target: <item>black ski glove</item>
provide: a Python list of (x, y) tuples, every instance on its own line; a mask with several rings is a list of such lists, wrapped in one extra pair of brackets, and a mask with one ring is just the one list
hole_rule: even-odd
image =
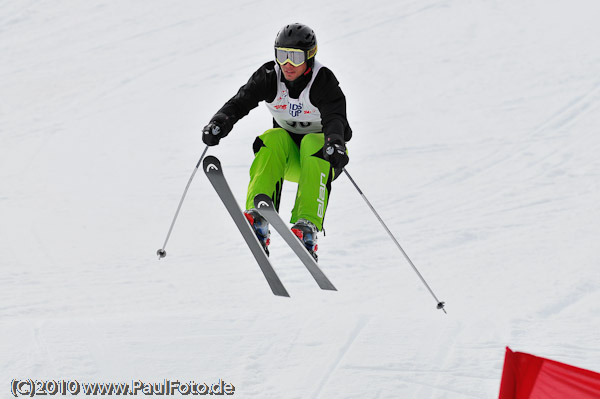
[(340, 170), (349, 163), (349, 158), (346, 152), (346, 148), (344, 142), (340, 138), (330, 137), (326, 137), (325, 143), (323, 151), (324, 159), (330, 162), (331, 166), (336, 170)]
[(211, 120), (208, 125), (205, 126), (202, 131), (203, 133), (202, 138), (204, 143), (209, 146), (213, 146), (218, 145), (221, 139), (229, 134), (233, 126), (229, 121), (229, 118), (223, 114), (217, 113)]
[(218, 145), (220, 140), (223, 136), (221, 127), (217, 124), (213, 122), (211, 122), (203, 128), (202, 133), (203, 131), (202, 139), (205, 144), (209, 146), (213, 146)]

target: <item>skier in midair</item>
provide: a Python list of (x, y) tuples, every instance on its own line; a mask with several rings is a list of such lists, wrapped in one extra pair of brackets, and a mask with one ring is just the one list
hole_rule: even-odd
[(317, 42), (314, 31), (304, 24), (295, 23), (284, 26), (278, 33), (275, 42), (275, 61), (270, 61), (261, 66), (239, 90), (211, 119), (203, 130), (202, 140), (209, 146), (217, 145), (232, 129), (235, 123), (264, 101), (273, 117), (273, 127), (256, 138), (253, 147), (255, 157), (250, 169), (250, 182), (248, 188), (245, 214), (267, 254), (270, 234), (267, 222), (254, 207), (254, 197), (258, 194), (266, 194), (271, 197), (278, 211), (280, 203), (283, 180), (299, 183), (291, 218), (292, 231), (304, 244), (309, 252), (317, 259), (317, 233), (322, 230), (332, 183), (349, 160), (346, 149), (346, 142), (350, 140), (352, 132), (347, 120), (345, 97), (333, 72), (316, 60)]

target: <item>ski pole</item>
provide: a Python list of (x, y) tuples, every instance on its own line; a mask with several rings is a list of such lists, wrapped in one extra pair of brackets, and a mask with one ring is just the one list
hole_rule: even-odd
[(182, 196), (178, 206), (174, 217), (169, 229), (164, 243), (161, 249), (157, 250), (157, 254), (160, 259), (165, 257), (166, 253), (165, 248), (169, 239), (175, 223), (188, 190), (195, 175), (209, 147), (208, 144), (202, 154), (189, 179)]
[(447, 313), (444, 307), (445, 306), (445, 302), (440, 301), (436, 296), (430, 287), (416, 267), (387, 226), (358, 186), (354, 180), (344, 167), (342, 170), (347, 176), (379, 221), (385, 229), (398, 248), (402, 253), (410, 265), (416, 273), (436, 301), (437, 303), (437, 309), (442, 309), (447, 315)]

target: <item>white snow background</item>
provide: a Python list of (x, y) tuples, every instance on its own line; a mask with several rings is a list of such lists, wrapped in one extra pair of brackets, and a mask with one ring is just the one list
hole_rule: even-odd
[[(280, 2), (268, 1), (51, 1), (0, 1), (0, 394), (9, 398), (12, 378), (113, 382), (180, 380), (212, 383), (222, 379), (236, 386), (234, 398), (492, 398), (498, 395), (505, 346), (600, 372), (600, 30), (600, 3), (595, 0), (477, 1), (473, 0)], [(203, 150), (201, 129), (261, 64), (272, 58), (274, 36), (283, 25), (299, 21), (315, 29), (319, 43), (318, 59), (334, 71), (347, 97), (349, 120), (354, 131), (347, 168), (446, 307), (444, 315), (345, 175), (334, 182), (324, 237), (320, 237), (320, 264), (339, 292), (322, 291), (288, 247), (273, 233), (270, 258), (292, 298), (276, 298), (202, 171), (194, 178), (162, 261), (154, 254), (162, 245), (182, 192)], [(220, 158), (233, 191), (243, 207), (254, 138), (272, 125), (263, 104), (235, 126), (231, 134), (208, 152)], [(281, 213), (288, 220), (296, 186), (286, 182)]]

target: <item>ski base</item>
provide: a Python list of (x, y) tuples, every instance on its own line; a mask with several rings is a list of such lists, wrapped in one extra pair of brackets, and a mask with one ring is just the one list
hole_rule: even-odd
[(204, 171), (226, 208), (252, 253), (268, 283), (274, 295), (288, 297), (290, 296), (272, 266), (268, 257), (262, 247), (253, 229), (244, 215), (237, 202), (224, 176), (220, 162), (215, 156), (207, 156), (203, 162)]
[(319, 267), (312, 255), (308, 251), (304, 245), (288, 227), (286, 223), (281, 218), (275, 209), (272, 200), (268, 195), (262, 194), (258, 194), (254, 199), (254, 205), (257, 210), (261, 214), (286, 242), (306, 267), (321, 289), (338, 291)]

